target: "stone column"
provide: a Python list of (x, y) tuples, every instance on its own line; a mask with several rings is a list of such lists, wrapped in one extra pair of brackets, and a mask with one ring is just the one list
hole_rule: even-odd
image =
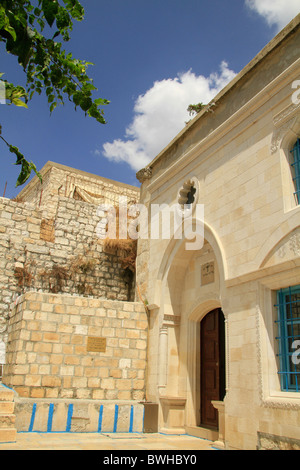
[(163, 326), (160, 328), (159, 339), (159, 378), (158, 382), (159, 396), (164, 395), (166, 389), (167, 381), (168, 354), (168, 330), (167, 326)]

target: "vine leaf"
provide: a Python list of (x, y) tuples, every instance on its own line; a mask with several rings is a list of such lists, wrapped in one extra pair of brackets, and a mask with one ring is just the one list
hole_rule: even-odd
[[(74, 21), (82, 21), (84, 17), (84, 9), (79, 0), (1, 0), (0, 9), (0, 41), (5, 44), (7, 52), (17, 57), (18, 62), (22, 65), (26, 76), (26, 89), (6, 82), (6, 98), (8, 103), (20, 107), (27, 108), (28, 101), (32, 99), (35, 93), (40, 95), (45, 91), (51, 115), (58, 104), (63, 104), (66, 98), (74, 103), (75, 109), (80, 108), (85, 114), (102, 124), (106, 124), (103, 107), (109, 104), (108, 100), (101, 98), (93, 99), (92, 94), (97, 91), (92, 79), (87, 75), (87, 68), (93, 63), (73, 58), (72, 53), (67, 53), (62, 47), (62, 42), (69, 41)], [(21, 185), (29, 178), (31, 171), (37, 172), (34, 164), (26, 160), (17, 147), (11, 146), (2, 138), (17, 157), (17, 164), (23, 165), (16, 185)], [(53, 29), (50, 39), (43, 32)], [(60, 37), (61, 43), (56, 39)]]
[(16, 146), (8, 145), (9, 147), (10, 152), (15, 154), (17, 158), (15, 165), (21, 165), (21, 170), (17, 180), (16, 185), (17, 187), (22, 185), (28, 180), (30, 176), (32, 170), (38, 176), (41, 182), (42, 182), (42, 177), (38, 171), (37, 170), (36, 165), (32, 162), (28, 162), (23, 155)]

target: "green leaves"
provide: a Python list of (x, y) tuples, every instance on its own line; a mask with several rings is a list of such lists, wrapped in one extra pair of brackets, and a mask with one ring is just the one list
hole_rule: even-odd
[[(9, 84), (7, 86), (7, 98), (10, 104), (22, 107), (27, 107), (27, 103), (36, 93), (40, 95), (45, 91), (51, 114), (59, 104), (63, 104), (66, 98), (74, 104), (75, 109), (80, 108), (83, 112), (101, 124), (105, 124), (103, 106), (110, 104), (108, 100), (101, 98), (93, 99), (93, 93), (97, 91), (92, 79), (87, 75), (87, 68), (92, 63), (73, 58), (71, 53), (67, 53), (63, 50), (61, 42), (56, 42), (56, 38), (60, 37), (62, 41), (68, 41), (73, 27), (73, 20), (82, 21), (84, 17), (84, 9), (78, 0), (40, 0), (34, 2), (30, 0), (1, 0), (0, 11), (0, 41), (5, 43), (7, 51), (17, 57), (18, 61), (23, 67), (27, 78), (26, 89)], [(18, 184), (23, 184), (32, 170), (36, 171), (35, 167), (22, 156), (20, 160), (22, 168)], [(47, 24), (50, 29), (55, 27), (55, 32), (48, 38), (42, 34)], [(19, 151), (15, 146), (9, 149), (18, 156)]]
[(17, 37), (14, 29), (10, 24), (9, 19), (6, 15), (6, 14), (5, 10), (3, 6), (0, 6), (0, 30), (2, 30), (8, 33), (12, 36), (13, 40), (16, 40)]
[(21, 153), (17, 147), (10, 144), (5, 140), (1, 134), (2, 132), (2, 128), (0, 125), (0, 138), (8, 147), (10, 152), (14, 154), (17, 158), (15, 165), (21, 165), (21, 170), (17, 180), (16, 185), (17, 186), (23, 185), (29, 178), (31, 174), (31, 171), (34, 171), (42, 183), (42, 178), (40, 174), (37, 170), (35, 164), (32, 162), (28, 162), (25, 158), (23, 154)]
[(59, 7), (57, 0), (42, 0), (42, 3), (41, 8), (44, 13), (45, 18), (49, 26), (52, 27), (57, 15)]
[[(38, 7), (34, 7), (29, 0), (3, 0), (0, 9), (0, 41), (6, 42), (7, 51), (17, 56), (27, 75), (27, 92), (30, 100), (35, 93), (41, 94), (45, 89), (51, 114), (58, 104), (64, 104), (64, 96), (74, 103), (76, 110), (79, 106), (84, 113), (101, 123), (105, 124), (104, 113), (102, 107), (109, 104), (108, 100), (100, 98), (93, 100), (92, 95), (97, 89), (87, 74), (87, 68), (91, 63), (73, 58), (71, 53), (67, 54), (62, 48), (62, 44), (53, 40), (60, 35), (64, 41), (69, 41), (69, 34), (73, 27), (73, 20), (82, 21), (84, 14), (84, 9), (78, 0), (63, 0), (64, 7), (58, 0), (39, 0)], [(57, 30), (52, 38), (46, 38), (42, 33), (46, 22), (50, 28), (56, 25)], [(16, 97), (13, 103), (19, 106), (26, 105)], [(39, 24), (40, 31), (36, 30)]]
[(78, 0), (64, 0), (64, 3), (67, 9), (70, 13), (73, 19), (75, 19), (79, 21), (82, 21), (84, 17), (84, 9)]
[(187, 111), (188, 111), (190, 115), (197, 114), (206, 106), (201, 102), (197, 104), (192, 104), (188, 106)]
[[(23, 87), (19, 86), (15, 87), (13, 84), (9, 83), (5, 80), (0, 80), (5, 84), (5, 98), (7, 101), (9, 105), (13, 104), (17, 106), (25, 107), (26, 108), (28, 107), (26, 103), (28, 102), (28, 95), (26, 91)], [(4, 73), (0, 73), (0, 79), (2, 79)], [(25, 102), (21, 100), (24, 98)]]
[[(0, 41), (6, 42), (6, 48), (7, 52), (18, 56), (18, 61), (25, 68), (28, 62), (32, 45), (33, 33), (27, 22), (27, 12), (17, 4), (29, 3), (22, 0), (15, 2), (7, 0), (3, 0), (0, 9)], [(29, 8), (28, 4), (26, 8)]]
[(30, 177), (32, 170), (37, 175), (41, 182), (42, 182), (42, 177), (38, 171), (37, 170), (36, 165), (32, 162), (28, 162), (24, 157), (19, 151), (20, 150), (16, 147), (10, 146), (10, 150), (11, 152), (16, 154), (18, 158), (17, 162), (14, 164), (19, 165), (21, 165), (21, 170), (17, 180), (16, 187), (23, 185)]
[(64, 95), (75, 104), (75, 109), (79, 107), (89, 116), (94, 118), (99, 122), (104, 124), (105, 120), (103, 116), (102, 106), (109, 104), (108, 100), (100, 98), (93, 101), (92, 97), (92, 93), (98, 89), (93, 85), (93, 80), (89, 78), (86, 72), (88, 67), (92, 63), (79, 60), (73, 58), (71, 53), (67, 54), (61, 47), (61, 43), (56, 43), (52, 40), (46, 40), (40, 36), (37, 42), (37, 46), (28, 65), (27, 72), (27, 78), (28, 90), (31, 98), (35, 92), (40, 94), (43, 88), (45, 89), (51, 114), (58, 104), (64, 104)]
[[(28, 108), (27, 104), (28, 100), (28, 96), (25, 89), (23, 87), (19, 86), (15, 87), (15, 86), (5, 81), (6, 100), (9, 101), (9, 104), (13, 104), (19, 107), (21, 107)], [(24, 98), (25, 102), (21, 100)]]

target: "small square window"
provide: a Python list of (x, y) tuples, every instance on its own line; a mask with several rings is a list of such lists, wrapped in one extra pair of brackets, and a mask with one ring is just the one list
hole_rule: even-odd
[(284, 391), (300, 391), (300, 286), (295, 286), (283, 289), (277, 292), (277, 305), (278, 317), (276, 321), (278, 328), (278, 335), (276, 339), (278, 342), (278, 354), (280, 365), (279, 376), (280, 374), (281, 388)]

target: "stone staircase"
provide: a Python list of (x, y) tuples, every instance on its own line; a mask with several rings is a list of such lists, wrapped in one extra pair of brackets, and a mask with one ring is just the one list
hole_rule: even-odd
[(0, 444), (6, 442), (16, 442), (17, 431), (15, 427), (14, 402), (14, 392), (0, 383)]

